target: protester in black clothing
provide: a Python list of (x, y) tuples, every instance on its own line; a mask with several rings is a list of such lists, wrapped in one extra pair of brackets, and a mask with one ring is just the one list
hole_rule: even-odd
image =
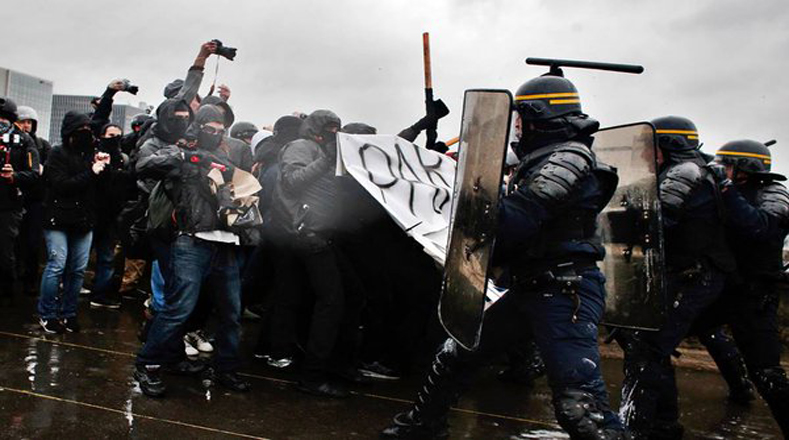
[[(43, 213), (44, 183), (43, 179), (37, 179), (35, 183), (23, 191), (24, 201), (24, 213), (20, 228), (20, 238), (18, 242), (18, 273), (22, 286), (23, 292), (31, 296), (37, 295), (39, 290), (38, 280), (39, 276), (39, 269), (43, 246)], [(51, 149), (49, 142), (37, 135), (38, 121), (38, 114), (33, 108), (25, 106), (19, 106), (18, 110), (19, 116), (16, 124), (21, 130), (29, 135), (35, 144), (41, 164), (45, 163), (48, 154)], [(43, 168), (35, 171), (41, 173)]]
[(300, 272), (292, 272), (301, 264), (306, 270), (306, 277), (315, 296), (301, 380), (298, 389), (313, 394), (331, 397), (346, 397), (350, 394), (343, 385), (333, 380), (334, 375), (353, 381), (364, 380), (350, 364), (354, 360), (347, 354), (348, 342), (355, 333), (351, 320), (344, 320), (345, 305), (360, 301), (358, 281), (354, 276), (353, 270), (342, 250), (335, 242), (342, 218), (340, 181), (334, 174), (337, 150), (335, 136), (340, 126), (340, 118), (329, 110), (317, 110), (307, 117), (301, 129), (301, 138), (286, 145), (280, 154), (281, 172), (274, 198), (274, 212), (275, 226), (283, 232), (290, 242), (289, 254), (281, 257), (282, 270), (277, 274), (281, 277), (304, 277)]
[(13, 296), (13, 291), (16, 279), (16, 257), (15, 246), (24, 209), (23, 196), (24, 192), (35, 187), (40, 175), (38, 154), (33, 140), (13, 124), (17, 119), (17, 105), (9, 98), (0, 98), (0, 303), (10, 303)]
[[(47, 265), (42, 276), (41, 287), (38, 309), (40, 326), (46, 333), (78, 332), (77, 313), (77, 298), (83, 283), (85, 269), (87, 265), (96, 218), (96, 189), (110, 178), (111, 171), (106, 169), (111, 162), (110, 154), (96, 152), (90, 117), (84, 114), (72, 111), (65, 115), (61, 129), (62, 145), (52, 149), (46, 164), (44, 175), (48, 187), (44, 205), (45, 219), (45, 237), (47, 245)], [(62, 280), (63, 294), (58, 293)]]
[(217, 351), (214, 357), (216, 372), (215, 379), (225, 387), (235, 391), (248, 391), (250, 386), (235, 373), (239, 365), (240, 299), (240, 283), (236, 255), (238, 236), (228, 231), (219, 215), (219, 200), (212, 190), (211, 171), (221, 172), (225, 181), (229, 181), (234, 170), (227, 156), (219, 147), (224, 132), (219, 111), (213, 106), (204, 106), (199, 109), (187, 139), (194, 139), (182, 147), (175, 145), (167, 146), (137, 163), (137, 170), (140, 176), (161, 180), (161, 188), (173, 206), (167, 210), (172, 219), (175, 238), (170, 251), (170, 270), (165, 289), (165, 306), (154, 318), (146, 343), (138, 355), (135, 376), (146, 395), (156, 397), (164, 394), (166, 388), (159, 375), (163, 365), (183, 373), (198, 373), (203, 369), (200, 365), (184, 361), (183, 340), (185, 322), (196, 306), (203, 283), (212, 283), (219, 323), (216, 339)]
[(115, 251), (118, 244), (119, 232), (117, 226), (117, 218), (126, 200), (130, 189), (134, 189), (134, 176), (127, 168), (127, 158), (121, 153), (120, 144), (122, 129), (116, 124), (106, 124), (100, 131), (98, 151), (109, 155), (111, 160), (107, 168), (113, 171), (111, 178), (97, 189), (97, 213), (93, 239), (93, 247), (96, 253), (96, 265), (90, 301), (91, 306), (117, 309), (120, 305), (117, 295), (118, 287), (114, 281), (114, 271)]
[(143, 133), (143, 128), (147, 121), (154, 119), (149, 114), (142, 113), (133, 117), (130, 124), (131, 132), (127, 133), (123, 135), (120, 142), (121, 146), (121, 151), (130, 157), (136, 149), (137, 143)]

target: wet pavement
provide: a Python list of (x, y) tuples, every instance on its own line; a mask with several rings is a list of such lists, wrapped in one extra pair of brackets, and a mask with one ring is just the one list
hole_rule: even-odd
[[(246, 363), (243, 373), (253, 386), (251, 394), (232, 394), (216, 386), (206, 391), (197, 379), (167, 377), (168, 395), (163, 399), (146, 399), (132, 380), (133, 356), (139, 346), (136, 336), (142, 307), (140, 302), (124, 300), (121, 311), (93, 310), (81, 299), (80, 312), (81, 334), (43, 335), (34, 317), (34, 301), (26, 298), (10, 309), (0, 309), (0, 438), (30, 439), (102, 439), (106, 438), (207, 439), (243, 438), (293, 439), (373, 439), (393, 414), (406, 408), (419, 382), (418, 378), (376, 383), (368, 387), (355, 388), (352, 398), (339, 401), (308, 396), (292, 389), (294, 374), (273, 370), (252, 358), (249, 343), (252, 337), (244, 338)], [(533, 390), (499, 382), (492, 367), (483, 373), (474, 387), (453, 410), (450, 419), (452, 438), (483, 439), (542, 439), (565, 438), (553, 419), (549, 392), (543, 377)], [(685, 438), (710, 439), (780, 439), (780, 433), (763, 402), (759, 400), (746, 409), (726, 402), (726, 386), (717, 374), (681, 368), (677, 374), (681, 397), (682, 421), (688, 430)], [(613, 359), (602, 362), (614, 405), (618, 404), (618, 387), (621, 382), (621, 362)], [(254, 323), (244, 323), (245, 335), (257, 336), (257, 329)]]

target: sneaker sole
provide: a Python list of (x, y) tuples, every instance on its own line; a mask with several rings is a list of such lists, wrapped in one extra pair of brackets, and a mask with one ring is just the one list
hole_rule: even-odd
[(393, 381), (402, 379), (399, 377), (393, 376), (389, 376), (374, 372), (368, 370), (364, 370), (360, 369), (359, 371), (363, 376), (382, 380), (388, 380)]
[(120, 309), (120, 304), (101, 304), (103, 303), (90, 302), (90, 306), (94, 308)]

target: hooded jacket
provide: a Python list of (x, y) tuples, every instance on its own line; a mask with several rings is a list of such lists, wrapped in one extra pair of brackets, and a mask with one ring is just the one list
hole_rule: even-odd
[[(198, 141), (194, 149), (182, 148), (176, 145), (169, 145), (159, 149), (149, 156), (149, 160), (137, 162), (137, 172), (140, 177), (163, 182), (165, 190), (174, 206), (175, 229), (179, 232), (189, 234), (224, 229), (218, 217), (219, 204), (216, 195), (212, 193), (208, 175), (211, 170), (211, 163), (224, 166), (226, 179), (232, 176), (233, 168), (226, 153), (220, 147), (210, 151), (202, 147)], [(222, 122), (222, 115), (214, 106), (205, 106), (200, 108), (195, 116), (195, 120), (189, 130), (189, 137), (196, 137), (201, 125), (211, 122)]]
[(104, 172), (97, 176), (91, 169), (95, 150), (93, 146), (82, 150), (70, 144), (70, 136), (82, 127), (91, 125), (91, 120), (86, 114), (70, 111), (65, 115), (61, 130), (62, 144), (53, 148), (45, 165), (44, 174), (47, 191), (44, 204), (44, 228), (83, 233), (91, 230), (95, 226), (96, 208), (96, 186), (108, 173)]
[(136, 157), (132, 159), (134, 169), (138, 172), (138, 188), (149, 194), (157, 183), (156, 179), (148, 178), (144, 178), (139, 175), (139, 169), (154, 166), (157, 164), (150, 164), (147, 162), (162, 160), (154, 155), (161, 149), (176, 143), (181, 136), (176, 136), (168, 122), (177, 110), (186, 110), (190, 113), (189, 123), (192, 124), (194, 120), (194, 115), (191, 109), (184, 101), (176, 99), (168, 99), (161, 104), (157, 109), (157, 122), (150, 128), (152, 135), (141, 146)]
[(334, 139), (324, 140), (322, 145), (315, 140), (316, 136), (323, 134), (327, 125), (340, 126), (340, 120), (334, 113), (327, 110), (314, 111), (305, 121), (301, 129), (301, 138), (286, 145), (280, 153), (280, 161), (281, 171), (274, 198), (274, 212), (275, 220), (285, 231), (303, 238), (310, 237), (317, 237), (324, 241), (330, 240), (340, 227), (342, 207), (340, 203), (340, 181), (334, 174), (336, 159), (336, 145)]

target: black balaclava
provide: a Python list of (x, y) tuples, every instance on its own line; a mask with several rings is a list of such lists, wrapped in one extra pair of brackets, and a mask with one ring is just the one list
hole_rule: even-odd
[(210, 105), (202, 105), (198, 110), (195, 116), (194, 129), (196, 136), (198, 148), (210, 151), (216, 150), (221, 144), (223, 138), (223, 134), (209, 134), (204, 132), (202, 128), (205, 124), (213, 122), (223, 124), (224, 118), (221, 112), (216, 106)]
[[(184, 137), (187, 129), (194, 119), (194, 116), (188, 104), (184, 100), (168, 99), (161, 104), (157, 109), (157, 122), (154, 133), (156, 137), (173, 144)], [(190, 116), (188, 120), (183, 120), (174, 116), (176, 111), (188, 111)]]
[(89, 127), (91, 121), (88, 115), (75, 111), (69, 111), (64, 117), (61, 127), (61, 140), (64, 147), (84, 153), (92, 151), (94, 148), (95, 137)]

